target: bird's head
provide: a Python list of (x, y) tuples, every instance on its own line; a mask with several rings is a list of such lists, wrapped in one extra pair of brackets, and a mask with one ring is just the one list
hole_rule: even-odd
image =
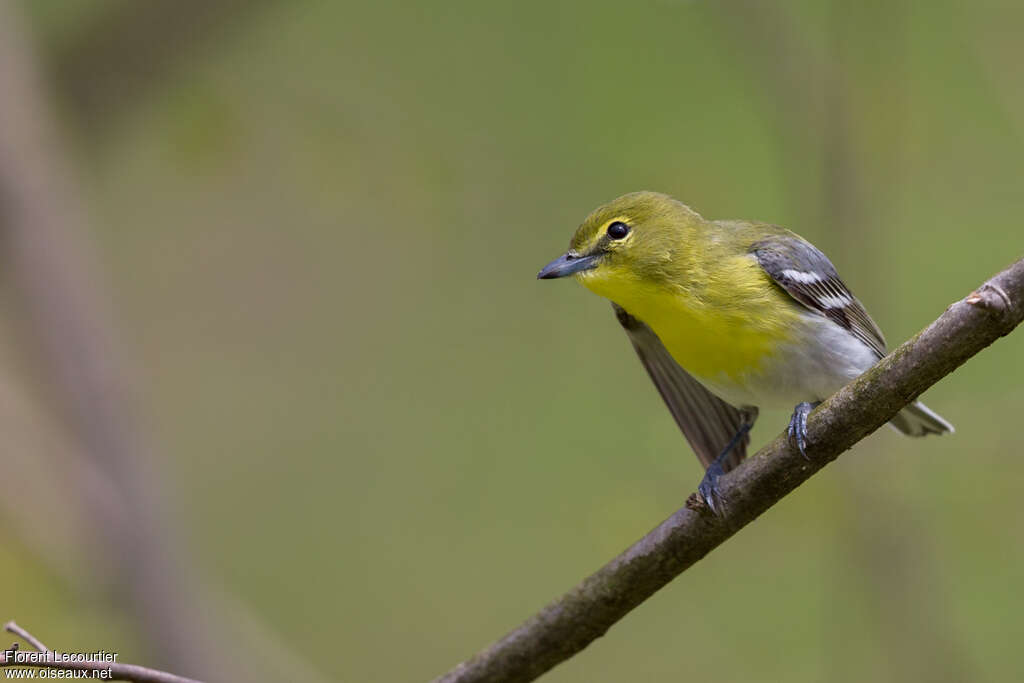
[(539, 280), (572, 276), (596, 293), (614, 300), (626, 289), (634, 289), (639, 285), (659, 285), (669, 282), (679, 282), (689, 260), (685, 252), (689, 239), (703, 220), (698, 214), (682, 203), (664, 194), (644, 191), (624, 195), (594, 210), (576, 230), (567, 252), (544, 267), (538, 275)]

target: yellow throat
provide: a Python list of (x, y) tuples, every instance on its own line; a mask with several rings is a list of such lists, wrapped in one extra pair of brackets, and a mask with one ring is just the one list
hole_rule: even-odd
[[(708, 380), (740, 382), (744, 376), (758, 373), (779, 346), (790, 339), (792, 326), (798, 316), (784, 294), (774, 287), (750, 255), (744, 254), (718, 260), (712, 269), (705, 269), (698, 281), (706, 284), (696, 287), (692, 278), (687, 285), (671, 285), (648, 282), (624, 268), (599, 268), (581, 273), (577, 277), (582, 284), (595, 293), (613, 301), (652, 328), (677, 362), (694, 376)], [(722, 286), (707, 286), (716, 282)]]

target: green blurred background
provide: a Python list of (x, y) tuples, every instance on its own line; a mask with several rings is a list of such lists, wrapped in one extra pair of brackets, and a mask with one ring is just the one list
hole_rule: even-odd
[[(430, 679), (494, 640), (680, 507), (702, 474), (604, 302), (570, 283), (537, 283), (536, 270), (563, 250), (575, 226), (591, 208), (628, 190), (655, 189), (676, 195), (707, 216), (756, 218), (790, 226), (826, 251), (895, 345), (911, 335), (987, 277), (1023, 254), (1024, 80), (1023, 5), (1000, 2), (447, 2), (449, 3), (46, 1), (21, 6), (89, 212), (93, 244), (154, 439), (173, 521), (197, 577), (235, 609), (211, 601), (209, 618), (258, 624), (268, 641), (310, 666), (298, 680), (405, 681)], [(544, 679), (550, 681), (1005, 681), (1021, 676), (1022, 480), (1020, 421), (1023, 332), (978, 356), (927, 394), (926, 401), (958, 427), (953, 437), (918, 441), (882, 429)], [(4, 511), (1, 618), (16, 618), (55, 647), (117, 649), (129, 661), (159, 661), (160, 643), (148, 642), (112, 593), (55, 572)], [(0, 367), (10, 394), (32, 396), (37, 379), (22, 354), (5, 350)], [(61, 525), (44, 485), (28, 504), (44, 530)], [(787, 415), (767, 412), (753, 435), (755, 447), (781, 432)], [(216, 651), (229, 662), (262, 647), (215, 635)]]

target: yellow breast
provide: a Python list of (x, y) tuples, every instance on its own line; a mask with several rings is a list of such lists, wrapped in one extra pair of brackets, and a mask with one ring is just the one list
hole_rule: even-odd
[(596, 270), (595, 275), (580, 279), (591, 290), (614, 301), (652, 328), (678, 363), (697, 378), (743, 384), (744, 375), (757, 374), (781, 346), (791, 338), (791, 331), (798, 314), (791, 301), (771, 283), (760, 269), (745, 258), (730, 264), (721, 264), (713, 278), (702, 281), (700, 287), (671, 287), (645, 282), (622, 272)]

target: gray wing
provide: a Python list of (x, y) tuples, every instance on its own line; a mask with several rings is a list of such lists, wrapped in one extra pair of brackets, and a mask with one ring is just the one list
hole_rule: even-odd
[(821, 251), (795, 234), (789, 233), (761, 241), (753, 245), (752, 251), (761, 266), (775, 282), (794, 299), (805, 307), (832, 320), (855, 336), (876, 352), (879, 358), (885, 355), (886, 344), (882, 333), (861, 304), (839, 277), (835, 267)]
[[(691, 376), (674, 360), (655, 333), (644, 323), (613, 303), (617, 318), (627, 334), (637, 354), (683, 434), (705, 468), (723, 451), (745, 423), (752, 426), (757, 414), (754, 408), (738, 409), (718, 398)], [(749, 429), (732, 450), (722, 468), (728, 472), (745, 457), (749, 438)]]

